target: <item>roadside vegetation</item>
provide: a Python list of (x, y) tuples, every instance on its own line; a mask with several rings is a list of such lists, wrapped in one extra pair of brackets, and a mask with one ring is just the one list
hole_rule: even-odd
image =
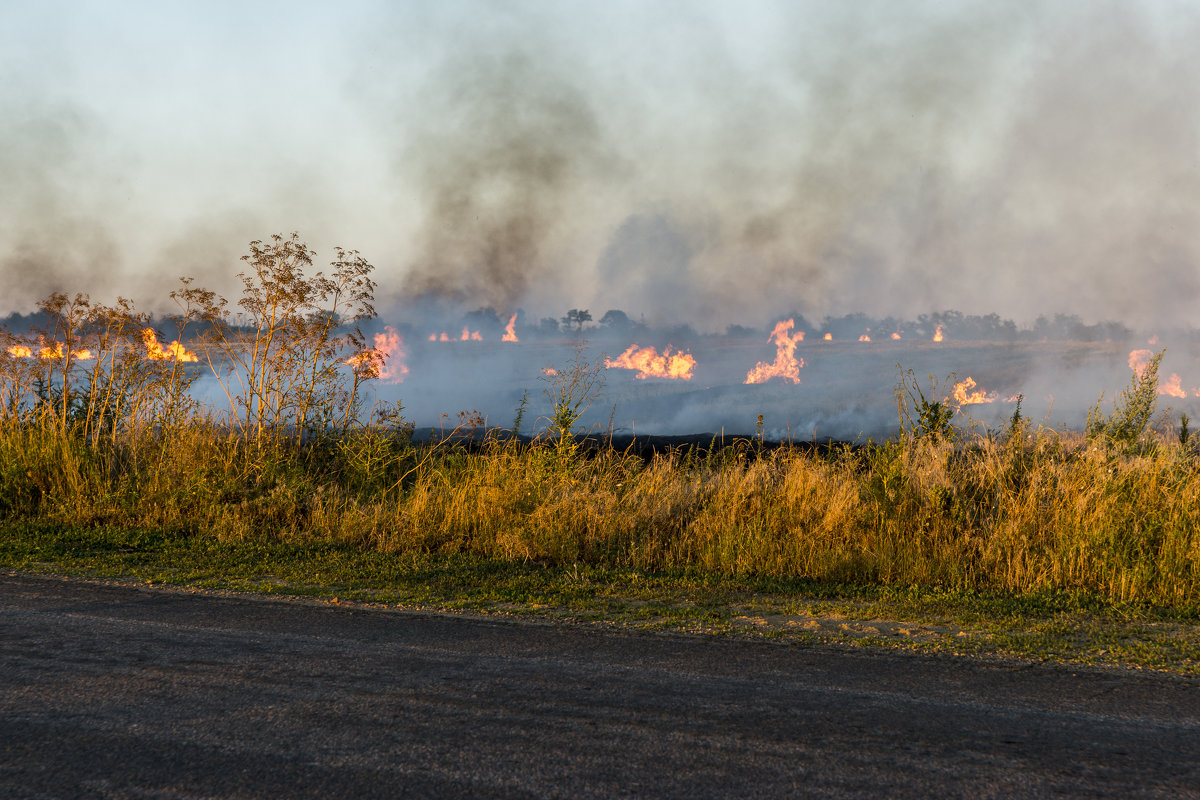
[[(767, 591), (847, 598), (869, 605), (882, 597), (976, 598), (964, 607), (1040, 607), (1192, 621), (1200, 617), (1200, 457), (1185, 424), (1177, 435), (1156, 414), (1158, 354), (1108, 408), (1099, 401), (1081, 434), (1033, 425), (1017, 411), (1002, 431), (963, 426), (944, 391), (905, 372), (897, 385), (898, 433), (891, 441), (810, 449), (768, 445), (759, 437), (643, 456), (585, 442), (573, 426), (598, 391), (603, 369), (578, 357), (545, 379), (553, 413), (532, 439), (481, 428), (470, 413), (440, 439), (416, 443), (399, 407), (363, 408), (360, 389), (378, 374), (382, 357), (351, 326), (371, 315), (370, 264), (340, 250), (328, 275), (305, 276), (313, 254), (294, 237), (252, 244), (241, 307), (251, 327), (233, 327), (225, 300), (185, 282), (178, 293), (177, 342), (194, 325), (197, 362), (145, 358), (146, 319), (124, 301), (110, 308), (56, 294), (41, 306), (55, 322), (36, 346), (62, 349), (54, 357), (20, 356), (22, 342), (6, 331), (0, 357), (0, 562), (11, 568), (86, 573), (182, 582), (198, 578), (234, 588), (256, 588), (242, 571), (247, 553), (326, 553), (304, 563), (310, 577), (325, 557), (343, 594), (354, 591), (354, 577), (337, 566), (356, 553), (411, 592), (388, 595), (377, 579), (370, 596), (455, 606), (451, 591), (418, 592), (422, 570), (471, 565), (462, 596), (476, 598), (491, 576), (531, 588), (525, 607), (562, 595), (560, 583), (571, 571), (604, 590), (604, 603), (646, 609), (647, 587), (686, 584), (676, 599), (712, 588), (731, 602), (717, 617)], [(230, 404), (227, 414), (199, 406), (187, 392), (202, 368), (216, 372)], [(195, 554), (227, 552), (237, 582), (221, 584), (219, 565)], [(412, 565), (402, 580), (383, 565)], [(308, 585), (298, 574), (284, 581), (294, 589)]]

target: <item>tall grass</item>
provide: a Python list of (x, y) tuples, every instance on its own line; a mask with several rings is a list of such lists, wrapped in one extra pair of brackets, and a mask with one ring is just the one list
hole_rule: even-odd
[(1099, 446), (1083, 437), (1042, 430), (1004, 439), (975, 437), (957, 442), (914, 440), (810, 452), (787, 447), (761, 452), (750, 446), (657, 454), (650, 459), (599, 449), (564, 462), (557, 444), (493, 439), (479, 446), (449, 441), (414, 446), (402, 430), (365, 431), (301, 443), (284, 437), (264, 447), (211, 420), (132, 430), (118, 440), (95, 441), (37, 418), (0, 423), (0, 517), (41, 518), (77, 525), (153, 526), (221, 539), (267, 537), (348, 541), (388, 552), (456, 552), (547, 563), (596, 563), (650, 570), (691, 567), (728, 573), (797, 576), (840, 582), (938, 585), (1014, 592), (1081, 591), (1114, 601), (1176, 605), (1200, 603), (1200, 472), (1194, 452), (1165, 439), (1141, 453), (1126, 453)]
[[(566, 413), (544, 439), (449, 437), (418, 445), (394, 409), (358, 423), (354, 391), (374, 374), (360, 337), (333, 337), (329, 315), (309, 303), (305, 319), (270, 320), (281, 341), (309, 330), (310, 345), (291, 344), (238, 393), (231, 390), (231, 415), (207, 416), (181, 393), (191, 378), (174, 364), (146, 365), (129, 355), (143, 321), (126, 308), (105, 309), (96, 317), (111, 337), (89, 371), (0, 354), (0, 520), (41, 519), (74, 525), (152, 527), (223, 540), (260, 538), (336, 540), (391, 553), (444, 552), (548, 563), (590, 563), (650, 570), (692, 568), (730, 574), (792, 576), (835, 582), (938, 586), (1019, 593), (1080, 591), (1111, 601), (1193, 606), (1200, 601), (1200, 461), (1186, 436), (1170, 437), (1152, 431), (1153, 372), (1137, 375), (1109, 417), (1095, 408), (1082, 435), (1031, 427), (1016, 413), (1007, 431), (966, 433), (949, 425), (945, 400), (900, 381), (900, 432), (894, 441), (808, 450), (744, 439), (728, 446), (662, 452), (647, 459), (601, 447), (580, 447)], [(588, 400), (590, 367), (576, 361), (551, 401), (571, 413)], [(186, 300), (207, 310), (197, 319), (214, 327), (225, 301), (185, 285)], [(59, 301), (58, 312), (70, 315), (70, 335), (87, 335), (86, 303)], [(342, 278), (365, 281), (366, 267), (338, 253)], [(234, 333), (224, 327), (212, 339), (229, 351)], [(284, 256), (310, 252), (275, 241)], [(254, 358), (274, 352), (261, 345)]]

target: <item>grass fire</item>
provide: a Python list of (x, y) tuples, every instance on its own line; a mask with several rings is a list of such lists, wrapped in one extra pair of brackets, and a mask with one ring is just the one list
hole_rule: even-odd
[[(733, 575), (801, 576), (831, 583), (942, 586), (1025, 595), (1073, 591), (1111, 603), (1149, 603), (1180, 607), (1200, 604), (1200, 455), (1186, 413), (1173, 417), (1158, 400), (1191, 397), (1178, 374), (1158, 380), (1165, 353), (1100, 339), (1051, 341), (1039, 331), (1003, 342), (972, 337), (968, 318), (872, 321), (874, 330), (908, 330), (912, 337), (858, 341), (864, 320), (778, 320), (767, 337), (775, 358), (761, 361), (762, 334), (686, 335), (687, 349), (645, 347), (632, 340), (660, 333), (646, 327), (588, 331), (578, 308), (566, 328), (522, 323), (520, 314), (476, 314), (455, 337), (419, 333), (428, 320), (380, 325), (374, 313), (372, 266), (355, 252), (338, 250), (328, 269), (306, 277), (314, 253), (295, 235), (251, 243), (237, 317), (228, 300), (187, 280), (170, 296), (179, 311), (156, 322), (124, 300), (108, 307), (82, 295), (53, 294), (40, 305), (38, 330), (0, 330), (0, 517), (80, 525), (146, 526), (227, 540), (265, 536), (337, 540), (392, 553), (462, 553), (504, 560), (621, 565), (651, 570), (695, 568)], [(825, 407), (873, 412), (865, 396), (883, 384), (893, 411), (887, 435), (827, 437), (764, 430), (764, 415)], [(1068, 365), (1076, 378), (1122, 368), (1124, 388), (1107, 402), (1098, 388), (1083, 420), (1061, 426), (1029, 415), (1031, 392), (1053, 390), (1054, 368), (1032, 380), (1041, 362)], [(463, 383), (502, 374), (487, 390), (513, 414), (511, 425), (498, 425), (469, 398), (433, 423), (416, 421), (403, 404), (446, 376), (465, 375)], [(619, 425), (622, 401), (652, 429), (654, 412), (666, 408), (675, 420), (741, 414), (743, 428), (696, 428), (686, 440), (657, 438)], [(895, 366), (906, 360), (947, 367), (949, 357), (978, 377), (934, 376)], [(620, 352), (614, 358), (588, 355), (588, 334)], [(804, 328), (834, 332), (806, 342)]]

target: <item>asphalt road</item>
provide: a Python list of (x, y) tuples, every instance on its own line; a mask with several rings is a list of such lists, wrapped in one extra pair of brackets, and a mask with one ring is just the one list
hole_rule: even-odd
[(589, 629), (92, 585), (37, 577), (0, 575), (0, 796), (152, 798), (270, 797), (931, 797), (1200, 797), (1200, 687), (1196, 682), (1131, 673), (1089, 672), (746, 642), (607, 633)]

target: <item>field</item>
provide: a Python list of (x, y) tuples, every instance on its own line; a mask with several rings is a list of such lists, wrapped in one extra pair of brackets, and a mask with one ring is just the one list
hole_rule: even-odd
[[(1010, 419), (998, 428), (953, 426), (959, 406), (909, 373), (895, 387), (896, 433), (886, 441), (816, 446), (771, 442), (763, 432), (670, 448), (621, 448), (575, 431), (601, 379), (598, 365), (581, 360), (563, 364), (549, 384), (552, 409), (534, 438), (520, 437), (463, 413), (436, 436), (419, 442), (397, 406), (363, 407), (359, 391), (387, 365), (362, 341), (334, 339), (332, 326), (303, 315), (253, 340), (210, 338), (206, 346), (241, 368), (226, 384), (234, 413), (218, 416), (188, 396), (196, 373), (176, 359), (141, 357), (139, 320), (85, 306), (74, 331), (107, 319), (111, 337), (93, 341), (88, 360), (0, 355), (0, 522), (6, 567), (165, 583), (320, 594), (431, 607), (531, 611), (678, 622), (686, 628), (802, 633), (822, 630), (830, 612), (844, 620), (906, 615), (931, 630), (1011, 616), (1044, 643), (1048, 624), (1060, 638), (1091, 629), (1102, 643), (1119, 625), (1167, 626), (1145, 663), (1192, 670), (1198, 662), (1193, 628), (1200, 613), (1200, 454), (1187, 429), (1168, 428), (1156, 414), (1159, 358), (1146, 365), (1114, 403), (1097, 404), (1082, 431), (1068, 432), (1033, 423), (1012, 402)], [(995, 652), (1038, 653), (1001, 636)], [(53, 307), (69, 322), (73, 306), (61, 296)], [(1113, 643), (1092, 650), (1125, 652)], [(67, 334), (63, 353), (77, 349)]]

